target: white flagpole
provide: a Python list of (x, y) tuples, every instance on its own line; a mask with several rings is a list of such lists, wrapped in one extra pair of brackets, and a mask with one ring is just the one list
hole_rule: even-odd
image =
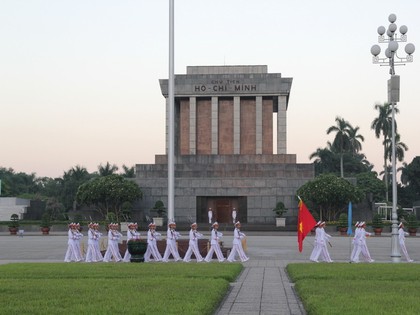
[(168, 220), (175, 220), (174, 209), (174, 123), (174, 56), (174, 0), (169, 0), (169, 78), (168, 82), (169, 112), (169, 126), (168, 135), (169, 139), (168, 158)]

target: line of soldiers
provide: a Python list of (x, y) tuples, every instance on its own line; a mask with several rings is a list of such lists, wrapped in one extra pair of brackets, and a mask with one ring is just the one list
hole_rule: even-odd
[[(353, 247), (350, 257), (350, 263), (359, 263), (361, 254), (363, 261), (371, 263), (375, 261), (372, 259), (366, 242), (366, 238), (373, 235), (365, 230), (366, 226), (366, 222), (356, 222), (355, 227), (355, 233), (352, 241)], [(314, 247), (309, 260), (313, 262), (318, 262), (321, 260), (329, 263), (333, 262), (329, 254), (327, 243), (332, 247), (331, 242), (330, 244), (331, 235), (327, 234), (324, 229), (326, 222), (320, 221), (316, 223)], [(413, 262), (408, 253), (405, 244), (405, 238), (409, 233), (405, 232), (402, 221), (399, 225), (399, 242), (401, 250), (408, 262)]]
[[(240, 231), (241, 224), (238, 220), (235, 224), (232, 249), (226, 260), (224, 257), (219, 243), (223, 236), (218, 230), (219, 225), (216, 221), (212, 225), (210, 248), (205, 258), (203, 258), (200, 253), (198, 245), (198, 240), (204, 236), (197, 231), (197, 223), (192, 223), (189, 235), (189, 247), (183, 259), (180, 257), (176, 242), (181, 236), (176, 230), (176, 222), (169, 222), (166, 237), (166, 248), (163, 257), (161, 255), (157, 247), (157, 241), (161, 239), (162, 235), (156, 231), (156, 226), (153, 222), (148, 225), (147, 240), (148, 247), (144, 256), (145, 262), (155, 261), (158, 262), (168, 262), (171, 255), (175, 261), (190, 262), (192, 254), (194, 254), (197, 262), (211, 262), (214, 252), (219, 262), (227, 261), (234, 262), (237, 254), (242, 262), (249, 260), (244, 251), (242, 243), (246, 235)], [(99, 223), (90, 223), (88, 226), (88, 245), (85, 260), (87, 262), (107, 262), (111, 261), (120, 262), (130, 262), (131, 256), (127, 249), (123, 258), (119, 252), (118, 244), (123, 236), (118, 230), (119, 225), (115, 223), (108, 224), (108, 245), (104, 257), (101, 253), (99, 244), (99, 240), (103, 234), (99, 232)], [(80, 244), (83, 235), (80, 231), (80, 223), (70, 223), (68, 234), (68, 246), (64, 261), (69, 262), (73, 261), (78, 262), (83, 261), (83, 256)], [(137, 230), (138, 226), (137, 223), (129, 223), (127, 233), (127, 241), (140, 238), (140, 234)]]

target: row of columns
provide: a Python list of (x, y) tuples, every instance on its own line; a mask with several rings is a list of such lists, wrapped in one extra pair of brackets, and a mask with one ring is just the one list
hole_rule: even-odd
[[(277, 102), (278, 106), (277, 117), (277, 154), (287, 154), (287, 117), (286, 113), (287, 101), (287, 97), (279, 94)], [(189, 154), (195, 155), (197, 147), (196, 142), (197, 141), (196, 136), (197, 132), (196, 127), (196, 97), (189, 97)], [(219, 113), (218, 111), (219, 105), (217, 96), (213, 96), (211, 99), (211, 154), (218, 154), (218, 117)], [(256, 131), (256, 150), (255, 154), (262, 154), (263, 138), (263, 111), (262, 107), (263, 101), (263, 96), (256, 96), (256, 113), (255, 117)], [(240, 96), (234, 96), (233, 101), (233, 126), (234, 154), (240, 154), (240, 132), (241, 128), (240, 123)], [(166, 129), (168, 129), (169, 123), (169, 106), (167, 100), (166, 105)], [(168, 149), (168, 138), (167, 136), (166, 146)], [(179, 124), (179, 121), (175, 121), (175, 125)]]

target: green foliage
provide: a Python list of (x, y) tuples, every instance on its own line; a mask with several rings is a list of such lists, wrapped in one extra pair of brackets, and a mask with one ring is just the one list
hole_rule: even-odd
[(51, 221), (50, 214), (46, 212), (42, 215), (41, 222), (40, 226), (43, 227), (50, 227), (51, 225)]
[(10, 220), (9, 227), (14, 228), (20, 227), (19, 226), (19, 216), (16, 214), (12, 214)]
[(380, 202), (384, 200), (385, 191), (386, 187), (384, 182), (380, 180), (375, 172), (364, 172), (356, 175), (357, 183), (357, 187), (363, 192), (365, 196), (372, 194), (372, 202)]
[(165, 213), (166, 215), (166, 209), (164, 205), (163, 201), (159, 200), (158, 199), (155, 203), (154, 207), (151, 209), (155, 210), (158, 216), (158, 217), (162, 217)]
[[(234, 281), (243, 268), (241, 264), (227, 264), (220, 268), (220, 264), (143, 264), (78, 264), (47, 263), (20, 263), (14, 264), (0, 265), (0, 280), (2, 284), (2, 292), (0, 299), (3, 314), (146, 314), (213, 314), (229, 289), (229, 283)], [(70, 293), (77, 289), (77, 303)], [(112, 296), (112, 303), (106, 303), (104, 298)], [(95, 283), (96, 290), (92, 290), (92, 283)], [(21, 290), (23, 282), (26, 290)], [(167, 302), (161, 302), (163, 297)]]
[(141, 191), (137, 184), (133, 181), (125, 179), (123, 176), (114, 174), (112, 175), (97, 177), (81, 185), (78, 190), (76, 197), (78, 203), (82, 205), (92, 206), (93, 207), (106, 218), (110, 211), (116, 215), (117, 221), (121, 221), (122, 213), (122, 205), (126, 202), (133, 202), (142, 197)]
[(415, 214), (411, 213), (413, 214), (409, 214), (406, 218), (407, 226), (407, 228), (411, 229), (418, 228), (419, 224), (419, 223)]
[[(308, 314), (347, 314), (351, 315), (368, 314), (417, 314), (420, 307), (420, 301), (417, 296), (420, 289), (420, 264), (351, 264), (345, 263), (323, 264), (305, 264), (289, 264), (286, 269), (295, 285), (296, 290), (303, 303)], [(390, 287), (398, 287), (398, 290), (390, 290)], [(404, 301), (403, 306), (400, 301)]]
[(287, 209), (282, 201), (278, 201), (280, 202), (277, 202), (276, 206), (273, 210), (276, 214), (277, 217), (282, 217), (284, 213), (286, 213), (288, 209)]
[(377, 213), (373, 215), (372, 222), (372, 227), (375, 228), (383, 228), (384, 224), (382, 217), (380, 214)]
[(345, 213), (341, 213), (339, 217), (338, 223), (338, 227), (343, 228), (349, 227), (348, 226), (348, 215)]
[(306, 202), (311, 204), (315, 208), (317, 207), (322, 214), (322, 218), (326, 218), (330, 221), (336, 219), (337, 214), (345, 210), (350, 201), (354, 203), (360, 202), (364, 196), (363, 192), (357, 187), (352, 184), (345, 179), (336, 176), (332, 174), (323, 174), (305, 184), (298, 189), (297, 194)]

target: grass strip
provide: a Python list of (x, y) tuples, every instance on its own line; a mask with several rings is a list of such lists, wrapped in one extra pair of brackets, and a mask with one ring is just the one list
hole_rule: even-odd
[(82, 314), (212, 314), (224, 297), (229, 287), (229, 283), (234, 281), (242, 269), (242, 264), (187, 264), (179, 263), (157, 264), (111, 263), (107, 264), (24, 263), (0, 265), (0, 305), (4, 314), (66, 314), (76, 312)]
[(289, 264), (286, 269), (290, 277), (295, 284), (295, 288), (304, 305), (308, 315), (329, 314), (397, 314), (401, 315), (408, 314), (419, 314), (420, 306), (419, 294), (420, 290), (420, 264), (351, 264), (345, 263), (323, 264), (306, 264)]

